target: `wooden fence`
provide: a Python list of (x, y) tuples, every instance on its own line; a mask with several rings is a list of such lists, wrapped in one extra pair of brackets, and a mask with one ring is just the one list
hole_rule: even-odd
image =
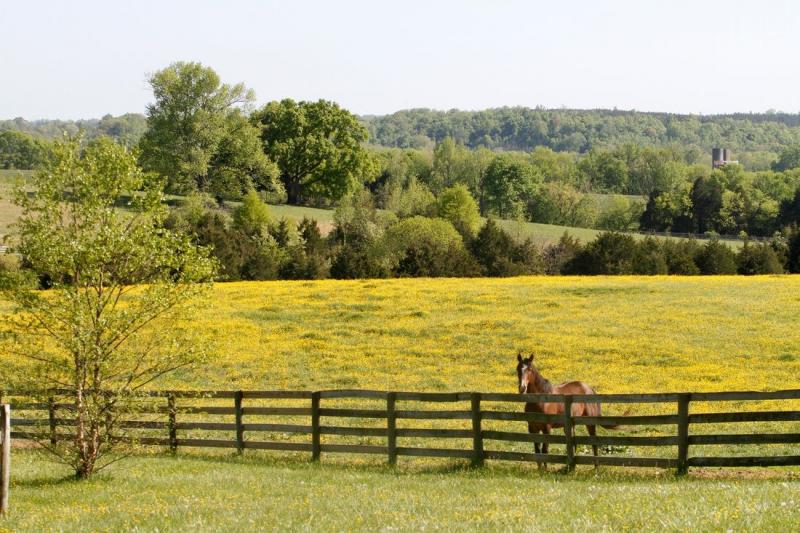
[[(714, 402), (768, 402), (772, 405), (797, 407), (800, 390), (761, 392), (563, 395), (460, 392), (454, 393), (394, 392), (367, 390), (328, 390), (318, 391), (168, 391), (149, 393), (150, 407), (141, 411), (161, 418), (150, 420), (128, 420), (120, 425), (129, 430), (147, 430), (135, 440), (142, 445), (168, 446), (173, 451), (181, 447), (205, 447), (306, 452), (315, 460), (328, 453), (382, 454), (393, 465), (399, 456), (463, 458), (479, 465), (488, 459), (564, 464), (568, 471), (581, 464), (666, 468), (685, 474), (690, 467), (720, 467), (800, 465), (800, 431), (800, 424), (781, 424), (794, 432), (714, 433), (692, 432), (693, 428), (741, 427), (750, 422), (800, 422), (800, 410), (692, 412), (691, 406), (720, 405)], [(53, 443), (67, 435), (58, 429), (75, 425), (67, 414), (75, 407), (52, 399), (43, 403), (29, 403), (18, 397), (12, 437), (23, 439), (48, 439)], [(641, 414), (588, 417), (571, 415), (571, 405), (577, 402), (602, 402), (606, 411), (613, 404), (661, 404), (666, 414)], [(789, 444), (790, 455), (759, 455), (737, 456), (691, 456), (692, 446)], [(577, 453), (577, 447), (589, 445), (605, 447), (673, 447), (668, 456), (590, 455)], [(660, 427), (663, 433), (657, 436), (604, 435), (576, 436), (576, 425), (618, 425), (624, 428)], [(546, 443), (559, 445), (563, 453), (538, 453), (497, 449), (500, 442), (509, 443)], [(548, 415), (522, 412), (525, 401), (559, 402), (565, 405), (565, 415)], [(563, 424), (564, 434), (528, 434), (526, 423), (530, 421)], [(432, 440), (455, 439), (470, 443), (463, 448), (412, 446), (415, 442), (425, 444)], [(322, 436), (369, 437), (374, 443), (324, 443)], [(302, 441), (260, 440), (257, 436), (266, 434), (297, 435)], [(198, 429), (213, 437), (192, 438), (178, 436)], [(331, 425), (331, 419), (351, 419), (354, 425)], [(440, 427), (448, 421), (460, 421), (464, 428)], [(371, 418), (374, 427), (358, 427), (359, 421)], [(489, 427), (496, 421), (504, 421), (503, 431)], [(212, 438), (224, 431), (236, 438)], [(399, 427), (414, 423), (433, 427)], [(446, 405), (447, 409), (433, 409), (431, 404)], [(329, 406), (344, 401), (350, 406)], [(288, 400), (301, 405), (284, 406)]]
[(10, 479), (10, 453), (11, 445), (10, 406), (3, 403), (0, 407), (0, 514), (5, 514), (8, 509), (8, 502)]

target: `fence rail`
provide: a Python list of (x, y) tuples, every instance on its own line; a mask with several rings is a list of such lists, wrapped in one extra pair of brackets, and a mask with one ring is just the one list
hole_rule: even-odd
[[(691, 405), (701, 403), (703, 409), (716, 402), (785, 402), (800, 399), (800, 389), (769, 392), (730, 392), (572, 395), (459, 392), (448, 393), (360, 390), (290, 391), (155, 391), (144, 396), (156, 405), (143, 406), (130, 415), (157, 415), (159, 420), (125, 420), (118, 423), (121, 428), (148, 432), (132, 438), (141, 445), (166, 446), (174, 451), (181, 447), (204, 447), (308, 452), (315, 461), (324, 453), (384, 454), (392, 465), (398, 456), (463, 458), (479, 465), (487, 459), (565, 464), (568, 470), (580, 464), (669, 468), (685, 474), (690, 467), (710, 466), (719, 467), (800, 465), (800, 446), (790, 455), (717, 457), (689, 456), (692, 446), (800, 444), (800, 425), (788, 424), (793, 433), (743, 433), (721, 434), (692, 433), (691, 428), (719, 424), (729, 427), (754, 422), (800, 422), (800, 410), (782, 410), (691, 413)], [(30, 395), (8, 394), (17, 417), (11, 420), (13, 438), (43, 440), (54, 444), (66, 435), (58, 429), (74, 427), (74, 407), (59, 390), (46, 401), (35, 401)], [(579, 402), (601, 402), (607, 404), (663, 404), (675, 414), (592, 416), (572, 416), (572, 405)], [(675, 449), (675, 457), (650, 457), (609, 455), (594, 456), (577, 454), (577, 446), (669, 447)], [(635, 429), (644, 426), (671, 427), (667, 435), (575, 435), (576, 425), (616, 425)], [(564, 446), (564, 453), (533, 453), (495, 449), (499, 443), (552, 444)], [(526, 402), (556, 402), (564, 405), (563, 416), (521, 411)], [(398, 438), (405, 442), (415, 439), (459, 440), (469, 448), (398, 445)], [(533, 434), (526, 432), (526, 422), (558, 424), (564, 428), (564, 434)], [(323, 436), (342, 436), (381, 439), (381, 443), (336, 443), (323, 441)], [(456, 420), (462, 427), (397, 427), (399, 422), (425, 421), (430, 426)], [(497, 421), (506, 422), (505, 429), (517, 422), (514, 432), (488, 427)], [(276, 432), (307, 440), (290, 442), (274, 439)], [(235, 434), (235, 439), (212, 438), (217, 431)], [(188, 437), (187, 432), (201, 430), (211, 434), (200, 438)], [(301, 406), (263, 405), (288, 401), (306, 403)], [(199, 415), (215, 416), (215, 421), (187, 419)], [(356, 425), (335, 425), (331, 419), (344, 419)], [(363, 427), (376, 421), (383, 421), (382, 427)], [(273, 434), (272, 440), (259, 440), (264, 435)], [(222, 401), (229, 405), (205, 405)], [(350, 402), (345, 406), (335, 404), (343, 401)]]

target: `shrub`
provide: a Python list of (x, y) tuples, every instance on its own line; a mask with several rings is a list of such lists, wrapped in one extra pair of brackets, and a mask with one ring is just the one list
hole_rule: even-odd
[(450, 222), (443, 219), (434, 219), (418, 216), (403, 220), (388, 228), (384, 236), (384, 246), (391, 256), (392, 269), (397, 275), (418, 276), (455, 276), (468, 275), (470, 269), (462, 270), (455, 259), (464, 259), (463, 239)]
[(600, 233), (597, 238), (581, 250), (565, 268), (567, 273), (572, 274), (601, 275), (632, 274), (634, 270), (634, 259), (637, 249), (636, 242), (632, 236), (614, 232)]
[(261, 198), (256, 191), (251, 190), (243, 197), (242, 204), (234, 211), (233, 218), (234, 228), (248, 235), (254, 235), (263, 232), (270, 224), (271, 218), (267, 204), (263, 202)]
[(478, 205), (467, 187), (461, 183), (452, 187), (445, 189), (440, 195), (437, 204), (437, 212), (438, 216), (449, 221), (462, 235), (469, 238), (474, 237), (480, 225), (480, 215)]
[(511, 236), (496, 224), (493, 219), (488, 219), (469, 247), (481, 268), (483, 275), (494, 277), (501, 277), (544, 273), (544, 264), (538, 251), (529, 240), (519, 246)]
[(668, 267), (663, 249), (661, 243), (656, 239), (652, 237), (648, 237), (641, 241), (637, 244), (633, 259), (633, 273), (643, 275), (664, 275), (668, 273)]
[(662, 250), (667, 266), (669, 275), (698, 275), (700, 270), (695, 262), (695, 258), (699, 252), (699, 247), (695, 240), (681, 240), (679, 241), (667, 239), (662, 244)]
[(706, 245), (701, 248), (696, 256), (695, 261), (699, 269), (701, 274), (710, 275), (736, 274), (737, 270), (735, 256), (730, 247), (722, 243), (717, 239), (713, 239), (708, 241)]
[(557, 244), (548, 245), (544, 250), (543, 257), (544, 270), (546, 274), (555, 275), (565, 273), (566, 267), (582, 249), (580, 241), (565, 231), (559, 240)]
[(754, 244), (746, 240), (745, 244), (736, 256), (736, 260), (737, 270), (739, 274), (747, 275), (766, 274), (779, 274), (783, 273), (783, 268), (779, 259), (773, 248), (768, 243)]

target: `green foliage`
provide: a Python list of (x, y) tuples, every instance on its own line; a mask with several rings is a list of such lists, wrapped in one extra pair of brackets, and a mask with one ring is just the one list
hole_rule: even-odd
[(636, 229), (639, 224), (640, 219), (644, 211), (644, 205), (637, 201), (635, 202), (623, 196), (614, 196), (609, 205), (604, 208), (602, 212), (598, 217), (596, 225), (598, 228), (613, 231), (627, 231)]
[(736, 256), (736, 260), (737, 270), (739, 274), (747, 275), (766, 274), (783, 274), (783, 269), (781, 262), (773, 249), (769, 243), (762, 243), (756, 244), (749, 242), (745, 242), (745, 244)]
[(481, 229), (476, 237), (470, 244), (470, 248), (474, 257), (480, 265), (483, 276), (502, 277), (544, 273), (544, 264), (537, 248), (529, 240), (518, 245), (510, 235), (497, 225), (490, 217)]
[(436, 198), (427, 186), (419, 181), (411, 175), (406, 186), (392, 189), (386, 198), (384, 207), (394, 213), (400, 218), (404, 218), (414, 216), (430, 216), (435, 210), (436, 202)]
[(737, 267), (734, 253), (729, 247), (721, 243), (716, 239), (711, 239), (700, 250), (695, 259), (698, 268), (701, 274), (708, 275), (736, 274)]
[[(454, 142), (472, 148), (483, 147), (506, 150), (531, 150), (538, 146), (569, 152), (581, 152), (618, 146), (627, 143), (667, 148), (677, 145), (706, 155), (710, 146), (725, 146), (736, 152), (777, 152), (781, 146), (800, 144), (800, 121), (797, 114), (743, 114), (699, 116), (612, 110), (582, 110), (506, 107), (479, 111), (435, 111), (427, 109), (404, 110), (389, 115), (361, 118), (369, 129), (372, 142), (385, 146), (409, 148), (435, 139), (452, 138)], [(697, 162), (687, 149), (687, 164)]]
[(638, 251), (636, 241), (630, 235), (613, 232), (604, 232), (578, 252), (570, 263), (565, 266), (565, 273), (571, 274), (606, 275), (633, 274), (636, 256)]
[(781, 151), (777, 160), (771, 166), (772, 170), (779, 171), (784, 171), (800, 167), (800, 143), (787, 147)]
[(449, 221), (461, 234), (467, 237), (473, 237), (478, 230), (480, 223), (480, 217), (479, 208), (477, 203), (466, 186), (462, 184), (457, 184), (442, 191), (437, 201), (436, 210), (438, 216)]
[(45, 143), (34, 138), (28, 134), (15, 131), (0, 131), (0, 169), (15, 169), (28, 170), (36, 168), (43, 163), (47, 155), (48, 149)]
[(341, 108), (335, 103), (322, 100), (315, 102), (296, 102), (290, 99), (268, 103), (251, 117), (254, 124), (261, 128), (261, 136), (264, 151), (270, 159), (276, 162), (280, 170), (280, 177), (287, 192), (289, 203), (294, 204), (310, 199), (338, 200), (361, 184), (370, 181), (373, 172), (372, 163), (362, 145), (367, 140), (368, 132), (350, 112)]
[[(30, 270), (48, 281), (51, 291), (36, 291), (19, 276), (4, 276), (2, 296), (16, 306), (14, 312), (3, 316), (4, 361), (7, 384), (28, 390), (66, 389), (78, 421), (71, 438), (61, 439), (58, 444), (42, 443), (45, 448), (74, 469), (78, 477), (88, 477), (108, 463), (107, 452), (123, 444), (124, 429), (117, 424), (130, 401), (130, 396), (159, 377), (195, 362), (203, 353), (187, 329), (191, 301), (205, 291), (217, 268), (207, 251), (192, 244), (187, 236), (162, 228), (166, 213), (162, 200), (162, 183), (145, 179), (132, 154), (105, 137), (80, 148), (80, 139), (67, 139), (54, 144), (51, 157), (33, 179), (35, 195), (17, 189), (14, 202), (25, 210), (16, 225), (16, 249)], [(142, 191), (129, 197), (132, 214), (122, 214), (115, 206), (133, 191)]]
[(474, 276), (480, 272), (475, 261), (464, 248), (462, 237), (449, 221), (437, 218), (433, 219), (419, 216), (402, 220), (388, 228), (384, 236), (384, 247), (391, 255), (391, 269), (393, 274), (399, 276), (451, 277)]
[(234, 227), (240, 231), (247, 235), (255, 235), (265, 233), (271, 221), (271, 217), (268, 206), (261, 198), (256, 191), (251, 190), (243, 197), (241, 205), (234, 212), (233, 219)]
[(578, 191), (570, 183), (548, 182), (542, 186), (529, 202), (528, 207), (528, 212), (531, 220), (541, 223), (577, 227), (593, 227), (596, 216), (597, 206), (591, 197)]
[(669, 274), (676, 275), (695, 275), (700, 274), (700, 270), (695, 262), (695, 258), (699, 253), (699, 246), (695, 240), (664, 240), (661, 245)]
[(261, 151), (257, 129), (248, 122), (241, 110), (253, 103), (254, 93), (240, 84), (232, 86), (222, 83), (214, 70), (197, 63), (177, 62), (151, 76), (149, 81), (153, 89), (156, 102), (147, 106), (147, 129), (141, 140), (141, 162), (145, 169), (155, 172), (168, 180), (169, 190), (177, 192), (202, 191), (225, 197), (237, 197), (251, 188), (272, 188), (277, 169)]
[(542, 176), (538, 169), (532, 165), (526, 160), (511, 154), (499, 154), (489, 163), (484, 179), (485, 201), (484, 205), (486, 209), (502, 218), (515, 218), (524, 212), (525, 206), (535, 193), (543, 180)]

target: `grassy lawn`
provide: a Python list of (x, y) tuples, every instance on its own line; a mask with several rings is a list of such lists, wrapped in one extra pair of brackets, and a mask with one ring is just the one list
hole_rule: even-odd
[[(602, 392), (646, 392), (695, 390), (769, 390), (800, 387), (800, 329), (800, 276), (765, 277), (593, 277), (432, 280), (427, 279), (241, 283), (217, 284), (196, 325), (217, 356), (210, 364), (175, 375), (159, 386), (213, 389), (296, 389), (363, 388), (436, 391), (441, 390), (515, 391), (514, 359), (517, 349), (536, 351), (543, 374), (554, 382), (582, 378)], [(77, 485), (67, 472), (29, 450), (15, 449), (13, 460), (12, 515), (0, 523), (8, 531), (79, 530), (417, 530), (421, 529), (690, 530), (790, 530), (800, 519), (800, 471), (796, 469), (693, 470), (682, 480), (665, 471), (580, 467), (574, 474), (543, 473), (530, 464), (490, 462), (485, 469), (468, 469), (463, 461), (400, 458), (397, 469), (384, 466), (385, 457), (323, 454), (321, 465), (310, 464), (307, 454), (247, 451), (245, 457), (181, 448), (176, 457), (158, 453), (136, 456), (116, 465), (91, 482)], [(689, 455), (797, 454), (797, 444), (752, 448), (693, 446)], [(727, 432), (800, 432), (797, 423), (727, 428)], [(605, 450), (606, 454), (675, 456), (671, 448)], [(636, 426), (617, 433), (628, 435), (658, 435), (659, 427)], [(263, 440), (308, 441), (308, 436), (275, 434), (250, 437)], [(532, 451), (529, 443), (495, 443), (490, 448), (520, 451)], [(675, 406), (640, 405), (634, 414), (674, 411)], [(463, 439), (424, 444), (468, 449), (472, 442)], [(524, 431), (522, 422), (509, 422), (489, 429)], [(329, 425), (360, 425), (361, 421), (330, 419)], [(322, 443), (353, 442), (328, 435)], [(234, 435), (218, 431), (212, 438), (231, 439)], [(425, 421), (412, 421), (408, 427), (427, 427)], [(620, 412), (622, 406), (607, 406), (605, 412)], [(747, 408), (740, 402), (727, 405), (734, 410)], [(305, 423), (309, 420), (273, 420), (277, 422)], [(211, 435), (180, 433), (179, 438)], [(711, 426), (691, 432), (720, 430)]]
[(682, 531), (741, 530), (790, 531), (800, 522), (800, 478), (785, 471), (771, 471), (768, 479), (732, 474), (724, 477), (694, 476), (680, 480), (666, 473), (581, 469), (568, 475), (552, 471), (544, 473), (528, 466), (496, 464), (476, 471), (457, 463), (402, 463), (395, 469), (371, 463), (341, 464), (325, 457), (318, 466), (300, 458), (277, 457), (248, 452), (244, 458), (227, 455), (158, 455), (130, 458), (89, 482), (74, 482), (66, 471), (28, 450), (14, 453), (10, 517), (0, 520), (0, 531), (119, 531), (384, 530), (512, 530)]

